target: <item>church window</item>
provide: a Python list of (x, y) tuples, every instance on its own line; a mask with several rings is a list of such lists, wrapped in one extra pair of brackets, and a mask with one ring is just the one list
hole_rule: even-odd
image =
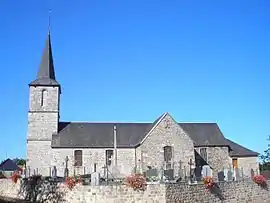
[(112, 164), (113, 150), (106, 150), (105, 155), (106, 153), (106, 165), (109, 166)]
[(44, 106), (44, 102), (47, 95), (47, 92), (44, 88), (41, 92), (41, 106)]
[(164, 149), (164, 160), (166, 169), (168, 169), (172, 168), (172, 157), (173, 159), (172, 154), (173, 156), (172, 147), (170, 146), (166, 146), (162, 149)]
[(207, 157), (208, 159), (207, 152), (207, 148), (200, 148), (200, 154), (203, 159), (207, 162)]
[(75, 158), (74, 162), (74, 166), (82, 166), (82, 150), (75, 150), (74, 153), (74, 158)]

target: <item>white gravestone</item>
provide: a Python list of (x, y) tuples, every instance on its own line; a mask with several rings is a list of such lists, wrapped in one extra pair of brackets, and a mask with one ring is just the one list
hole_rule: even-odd
[(99, 185), (100, 178), (100, 174), (97, 172), (95, 172), (91, 174), (91, 185), (93, 186), (95, 186)]
[(202, 177), (204, 178), (208, 176), (212, 177), (212, 170), (209, 165), (204, 165), (202, 168)]

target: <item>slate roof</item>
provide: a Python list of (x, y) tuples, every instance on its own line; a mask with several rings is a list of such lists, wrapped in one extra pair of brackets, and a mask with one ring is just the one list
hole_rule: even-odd
[(103, 147), (113, 147), (113, 137), (114, 133), (113, 129), (115, 124), (117, 131), (117, 147), (134, 147), (145, 137), (146, 133), (150, 130), (151, 124), (147, 123), (75, 123), (63, 122), (59, 124), (59, 132), (57, 135), (53, 135), (53, 139), (52, 146), (55, 147), (96, 147), (94, 148)]
[(0, 164), (0, 171), (11, 171), (22, 170), (10, 159), (6, 159), (5, 161)]
[[(138, 146), (148, 133), (157, 123), (161, 119), (164, 114), (152, 123), (97, 123), (75, 122), (59, 122), (59, 133), (53, 136), (52, 143), (52, 147), (57, 148), (112, 148), (114, 143), (114, 126), (116, 126), (117, 140), (117, 148), (129, 148)], [(252, 151), (230, 140), (226, 139), (216, 123), (178, 123), (181, 128), (190, 136), (194, 143), (194, 147), (205, 146), (228, 146), (230, 150), (230, 155), (233, 156), (243, 157), (248, 156), (258, 156), (258, 153)]]
[(233, 157), (252, 157), (257, 156), (260, 154), (258, 153), (246, 148), (245, 147), (238, 144), (228, 139), (227, 140), (228, 144), (230, 145), (232, 150), (230, 152), (230, 156)]
[[(117, 136), (117, 147), (134, 147), (140, 144), (140, 143), (146, 135), (154, 126), (158, 122), (161, 117), (159, 117), (155, 122), (151, 123), (81, 123), (63, 122), (59, 123), (59, 132), (57, 135), (53, 135), (53, 139), (52, 146), (55, 147), (113, 147), (113, 129), (114, 125), (116, 126)], [(189, 134), (194, 143), (195, 146), (228, 146), (228, 144), (218, 127), (216, 123), (178, 123), (188, 135)]]
[(37, 78), (28, 85), (36, 86), (40, 85), (45, 86), (60, 86), (58, 82), (57, 83), (55, 75), (54, 66), (52, 52), (52, 48), (51, 44), (50, 33), (48, 33), (48, 35), (43, 52), (41, 59), (41, 64), (40, 62)]
[(194, 142), (194, 145), (197, 146), (224, 146), (228, 145), (224, 136), (216, 123), (179, 123), (180, 127), (189, 135)]

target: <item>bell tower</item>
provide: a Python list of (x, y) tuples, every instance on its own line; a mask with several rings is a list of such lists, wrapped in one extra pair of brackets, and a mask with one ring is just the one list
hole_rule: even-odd
[(29, 101), (28, 122), (27, 145), (27, 167), (30, 167), (31, 174), (36, 173), (47, 176), (49, 175), (49, 168), (51, 165), (51, 145), (52, 135), (58, 132), (59, 112), (59, 106), (61, 90), (61, 86), (56, 80), (53, 59), (52, 53), (51, 38), (49, 31), (47, 38), (41, 59), (36, 79), (29, 84)]

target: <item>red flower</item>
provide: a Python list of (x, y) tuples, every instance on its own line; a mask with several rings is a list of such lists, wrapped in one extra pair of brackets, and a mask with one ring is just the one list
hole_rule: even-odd
[(17, 183), (18, 179), (21, 178), (21, 177), (17, 171), (16, 171), (12, 174), (11, 178), (14, 183)]
[(214, 187), (214, 183), (212, 177), (205, 177), (203, 180), (203, 181), (205, 185), (208, 190), (212, 189)]
[(260, 175), (257, 175), (253, 177), (253, 181), (259, 185), (265, 185), (266, 183), (266, 178), (265, 180), (264, 176)]
[(141, 174), (133, 174), (131, 175), (127, 177), (126, 176), (125, 182), (128, 186), (133, 188), (135, 190), (139, 190), (144, 191), (146, 189), (146, 185), (147, 186), (145, 177)]
[(70, 190), (76, 185), (76, 181), (75, 178), (69, 177), (66, 178), (66, 183), (68, 187)]

